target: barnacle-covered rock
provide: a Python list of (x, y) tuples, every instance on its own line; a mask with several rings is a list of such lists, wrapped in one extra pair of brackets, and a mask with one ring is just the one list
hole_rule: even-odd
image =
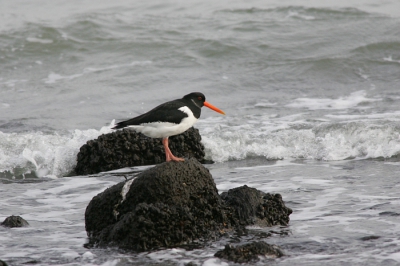
[[(147, 137), (142, 134), (129, 129), (123, 129), (99, 136), (97, 139), (89, 141), (81, 147), (77, 157), (77, 164), (72, 174), (81, 175), (86, 175), (128, 167), (136, 166), (157, 164), (165, 162), (165, 154), (161, 139)], [(175, 136), (169, 137), (169, 147), (175, 156), (179, 157), (194, 158), (203, 163), (206, 162), (204, 158), (205, 154), (204, 149), (198, 129), (192, 128), (183, 133)]]
[(9, 228), (16, 227), (24, 227), (29, 226), (29, 224), (26, 220), (19, 216), (15, 216), (13, 215), (8, 217), (0, 224), (5, 227), (11, 227)]
[(262, 241), (257, 241), (259, 242), (254, 242), (243, 245), (240, 245), (235, 247), (229, 244), (225, 246), (224, 250), (219, 250), (214, 256), (224, 259), (236, 262), (237, 263), (241, 263), (254, 262), (259, 260), (259, 256), (263, 256), (271, 258), (277, 258), (283, 256), (283, 253), (277, 245), (271, 245), (267, 243)]
[(160, 248), (182, 247), (195, 245), (199, 246), (235, 232), (243, 231), (245, 226), (259, 222), (265, 225), (288, 224), (291, 210), (285, 206), (279, 194), (271, 195), (246, 186), (229, 190), (220, 196), (209, 170), (195, 159), (190, 159), (183, 162), (165, 162), (142, 172), (137, 177), (115, 185), (94, 197), (87, 207), (85, 214), (86, 230), (90, 240), (89, 246), (97, 246), (101, 247), (112, 246), (135, 251), (145, 251)]

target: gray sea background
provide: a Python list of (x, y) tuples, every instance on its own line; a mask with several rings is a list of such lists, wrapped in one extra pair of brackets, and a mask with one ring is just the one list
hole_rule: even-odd
[[(236, 264), (213, 257), (231, 239), (221, 239), (200, 249), (188, 250), (177, 248), (136, 254), (114, 249), (88, 249), (83, 213), (90, 200), (108, 187), (124, 180), (121, 176), (105, 173), (89, 176), (67, 176), (74, 168), (79, 148), (88, 141), (111, 131), (110, 124), (141, 114), (163, 102), (179, 98), (193, 91), (203, 92), (209, 102), (225, 111), (225, 117), (205, 108), (195, 127), (200, 130), (207, 158), (216, 162), (206, 166), (211, 172), (220, 193), (245, 184), (268, 193), (280, 193), (293, 212), (289, 226), (284, 228), (249, 227), (254, 232), (272, 233), (270, 237), (259, 239), (280, 246), (286, 255), (279, 259), (261, 258), (257, 265), (400, 265), (400, 35), (400, 2), (395, 0), (306, 1), (302, 0), (206, 1), (157, 0), (153, 1), (86, 1), (15, 0), (0, 2), (0, 222), (10, 215), (20, 215), (30, 223), (29, 227), (11, 229), (0, 227), (0, 259), (11, 265), (182, 265), (189, 262), (204, 266)], [(244, 235), (237, 244), (243, 244), (256, 240)], [(141, 167), (123, 169), (119, 172), (147, 169)], [(273, 234), (284, 229), (287, 235)]]

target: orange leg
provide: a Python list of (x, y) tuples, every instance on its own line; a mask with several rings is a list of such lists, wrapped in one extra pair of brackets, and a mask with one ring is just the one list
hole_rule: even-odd
[(167, 162), (172, 161), (184, 161), (184, 159), (182, 158), (175, 157), (170, 150), (168, 144), (168, 137), (164, 138), (163, 137), (162, 141), (165, 151), (166, 156), (166, 160)]

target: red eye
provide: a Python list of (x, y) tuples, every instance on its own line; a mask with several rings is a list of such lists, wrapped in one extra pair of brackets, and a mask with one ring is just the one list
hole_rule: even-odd
[(202, 97), (200, 96), (199, 95), (198, 100), (202, 100)]

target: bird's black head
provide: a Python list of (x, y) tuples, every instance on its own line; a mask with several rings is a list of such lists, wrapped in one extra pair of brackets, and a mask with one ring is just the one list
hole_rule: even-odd
[[(193, 92), (183, 97), (183, 100), (187, 102), (191, 102), (188, 104), (192, 104), (197, 107), (198, 107), (196, 111), (195, 117), (197, 118), (200, 116), (201, 108), (201, 107), (205, 106), (221, 114), (225, 114), (223, 111), (218, 108), (207, 102), (206, 102), (204, 94), (203, 94), (199, 92)], [(194, 110), (191, 107), (192, 111)]]
[(197, 106), (200, 108), (204, 106), (205, 98), (204, 94), (203, 94), (199, 92), (193, 92), (191, 93), (186, 95), (182, 98), (191, 101)]

